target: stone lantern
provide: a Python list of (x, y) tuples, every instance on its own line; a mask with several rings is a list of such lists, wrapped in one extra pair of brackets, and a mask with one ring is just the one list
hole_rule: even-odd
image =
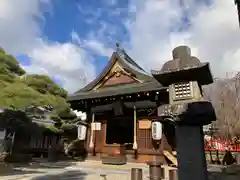
[(191, 51), (189, 47), (185, 46), (179, 46), (174, 49), (172, 53), (173, 55), (173, 59), (165, 63), (160, 71), (153, 70), (152, 74), (156, 80), (165, 86), (168, 86), (169, 98), (169, 104), (166, 104), (159, 107), (158, 112), (158, 116), (161, 116), (164, 121), (172, 121), (175, 125), (177, 148), (178, 172), (179, 180), (207, 180), (207, 171), (204, 147), (203, 125), (207, 125), (216, 120), (215, 112), (211, 103), (203, 99), (202, 92), (202, 85), (212, 84), (213, 80), (208, 63), (201, 63), (199, 59), (191, 55)]

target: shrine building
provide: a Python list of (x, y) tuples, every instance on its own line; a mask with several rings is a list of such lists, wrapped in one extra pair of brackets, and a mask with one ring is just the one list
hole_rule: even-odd
[(80, 111), (86, 112), (89, 126), (87, 130), (86, 141), (85, 146), (88, 153), (87, 158), (101, 161), (106, 164), (124, 164), (128, 162), (139, 162), (143, 163), (156, 159), (168, 164), (176, 164), (176, 159), (174, 155), (175, 149), (174, 126), (167, 122), (162, 122), (162, 136), (160, 141), (153, 140), (152, 128), (152, 122), (158, 121), (157, 109), (159, 105), (169, 103), (168, 87), (163, 86), (150, 74), (149, 74), (132, 59), (125, 50), (118, 48), (112, 55), (108, 63), (99, 76), (83, 88), (67, 97), (72, 109)]

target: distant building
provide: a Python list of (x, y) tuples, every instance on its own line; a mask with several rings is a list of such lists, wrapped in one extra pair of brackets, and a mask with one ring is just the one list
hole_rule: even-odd
[(44, 107), (36, 106), (31, 106), (27, 108), (27, 112), (30, 114), (31, 114), (32, 121), (39, 124), (46, 125), (54, 125), (54, 121), (51, 119), (52, 113), (52, 109)]
[[(56, 133), (52, 133), (42, 132), (44, 133), (40, 136), (42, 137), (34, 138), (36, 137), (31, 137), (30, 146), (30, 153), (40, 156), (46, 154), (47, 154), (48, 147), (57, 145), (60, 139), (60, 135)], [(47, 127), (54, 126), (54, 122), (51, 117), (52, 117), (53, 113), (52, 112), (53, 109), (52, 108), (47, 106), (43, 107), (37, 106), (31, 106), (26, 109), (26, 110), (29, 116), (31, 117), (32, 121), (40, 125)]]

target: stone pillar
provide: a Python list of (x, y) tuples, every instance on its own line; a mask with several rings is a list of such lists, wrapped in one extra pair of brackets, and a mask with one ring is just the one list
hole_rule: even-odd
[(177, 151), (178, 169), (178, 174), (179, 180), (206, 180), (208, 179), (207, 174), (207, 170), (205, 154), (204, 147), (204, 139), (202, 126), (177, 125), (176, 128)]

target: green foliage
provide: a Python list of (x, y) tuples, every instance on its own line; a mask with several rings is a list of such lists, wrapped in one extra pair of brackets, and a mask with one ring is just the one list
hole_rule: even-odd
[(58, 96), (65, 98), (67, 95), (67, 91), (60, 87), (51, 79), (48, 76), (44, 75), (28, 75), (23, 78), (22, 77), (22, 81), (30, 87), (31, 87), (37, 91), (43, 94), (47, 94), (48, 93), (53, 95)]
[(41, 106), (48, 105), (52, 105), (55, 109), (62, 108), (69, 108), (69, 106), (64, 98), (57, 96), (52, 95), (47, 93), (48, 94), (42, 94), (32, 88), (27, 86), (23, 83), (15, 82), (16, 83), (9, 84), (5, 87), (2, 88), (0, 92), (0, 99), (1, 97), (0, 106), (2, 108), (7, 108), (11, 106), (15, 107), (20, 109), (25, 108), (31, 105)]
[(63, 124), (60, 129), (62, 130), (62, 135), (65, 139), (66, 138), (71, 141), (72, 140), (76, 139), (77, 137), (77, 127), (75, 125), (71, 124)]
[(49, 125), (51, 126), (46, 126), (44, 130), (44, 132), (49, 132), (51, 134), (55, 133), (56, 134), (63, 132), (62, 131), (53, 125)]
[(4, 49), (0, 47), (0, 54), (5, 54), (5, 53)]
[(0, 108), (6, 108), (10, 107), (21, 108), (26, 108), (27, 106), (34, 105), (39, 106), (50, 105), (57, 109), (69, 109), (69, 105), (66, 101), (67, 91), (60, 87), (52, 80), (48, 76), (44, 75), (24, 75), (25, 73), (24, 68), (23, 70), (18, 61), (11, 55), (7, 55), (4, 51), (0, 49), (0, 89), (1, 87), (0, 96), (1, 99), (0, 104)]
[(65, 108), (63, 109), (59, 109), (59, 111), (57, 113), (60, 118), (64, 120), (73, 120), (77, 118), (76, 114), (69, 109)]
[(0, 71), (2, 72), (7, 71), (11, 72), (14, 75), (21, 75), (25, 74), (25, 72), (23, 68), (21, 67), (19, 63), (13, 56), (4, 54), (5, 53), (0, 53), (0, 66), (2, 70)]
[[(52, 79), (45, 75), (26, 75), (24, 70), (19, 63), (13, 56), (6, 54), (4, 50), (0, 48), (0, 100), (0, 109), (10, 108), (19, 109), (24, 109), (31, 105), (38, 106), (44, 106), (48, 105), (52, 106), (54, 110), (53, 114), (53, 118), (56, 123), (60, 126), (62, 125), (62, 121), (60, 116), (57, 114), (65, 112), (65, 114), (69, 113), (70, 105), (66, 102), (67, 91), (57, 85)], [(25, 124), (21, 121), (25, 121), (21, 118), (20, 119), (15, 121), (12, 125), (12, 121), (7, 122), (12, 126), (15, 126), (15, 123)], [(70, 115), (64, 115), (67, 116), (72, 116)]]
[[(3, 88), (7, 86), (8, 84), (9, 83), (3, 80), (0, 80), (0, 87)], [(1, 77), (0, 76), (0, 78), (1, 78)]]
[(13, 82), (15, 80), (15, 76), (8, 68), (6, 64), (3, 63), (2, 64), (0, 60), (0, 79), (7, 82)]
[(23, 75), (25, 74), (25, 70), (21, 67), (19, 63), (14, 57), (10, 55), (6, 55), (5, 58), (5, 62), (8, 67), (8, 69), (12, 72), (13, 72), (18, 75)]
[[(16, 132), (21, 130), (22, 132), (23, 133), (26, 129), (29, 133), (32, 129), (33, 130), (32, 126), (33, 127), (34, 125), (31, 120), (26, 114), (24, 111), (9, 109), (5, 109), (5, 111), (4, 112), (0, 114), (0, 127), (3, 128), (7, 129), (10, 132)], [(36, 130), (34, 127), (34, 132)]]
[(69, 144), (68, 149), (69, 152), (76, 154), (83, 155), (84, 153), (85, 148), (84, 147), (84, 141), (78, 140), (80, 139), (74, 139), (76, 140), (72, 140)]
[(39, 93), (22, 83), (14, 83), (10, 84), (4, 88), (1, 89), (0, 94), (1, 101), (0, 102), (0, 107), (3, 108), (7, 108), (11, 106), (20, 109), (24, 108), (33, 104), (41, 104), (43, 100), (40, 98), (39, 97)]

